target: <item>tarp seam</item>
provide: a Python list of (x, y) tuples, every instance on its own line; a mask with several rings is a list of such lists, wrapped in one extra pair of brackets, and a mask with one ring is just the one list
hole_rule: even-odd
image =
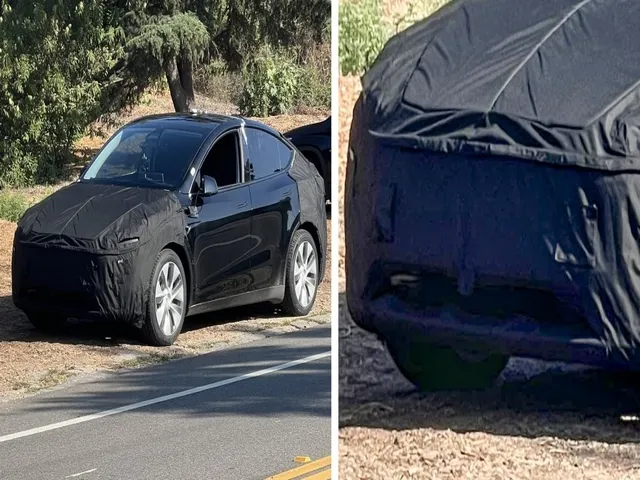
[(532, 50), (515, 68), (498, 91), (491, 104), (488, 110), (490, 111), (494, 109), (498, 100), (515, 77), (548, 40), (564, 25), (571, 19), (571, 17), (587, 4), (593, 0), (583, 0), (578, 4), (562, 18), (560, 22), (556, 25), (536, 44)]

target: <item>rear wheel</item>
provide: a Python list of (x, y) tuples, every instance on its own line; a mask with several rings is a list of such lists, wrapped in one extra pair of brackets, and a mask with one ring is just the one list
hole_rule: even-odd
[(56, 315), (40, 312), (26, 312), (26, 315), (30, 323), (38, 330), (49, 333), (55, 333), (61, 330), (65, 325), (67, 318), (60, 315)]
[(307, 230), (298, 230), (294, 234), (290, 244), (287, 259), (287, 268), (285, 282), (285, 297), (281, 307), (288, 314), (294, 316), (305, 316), (311, 311), (316, 297), (319, 277), (319, 267), (318, 256), (314, 239)]
[(421, 391), (462, 389), (481, 389), (490, 387), (505, 368), (509, 357), (497, 354), (474, 354), (458, 351), (452, 348), (434, 345), (423, 339), (400, 339), (386, 340), (387, 347), (394, 361), (403, 375)]
[(149, 286), (149, 291), (147, 309), (147, 315), (142, 330), (145, 339), (149, 344), (157, 346), (168, 346), (174, 343), (181, 331), (184, 321), (186, 310), (186, 301), (187, 297), (185, 275), (181, 260), (174, 251), (167, 249), (160, 252), (156, 260)]

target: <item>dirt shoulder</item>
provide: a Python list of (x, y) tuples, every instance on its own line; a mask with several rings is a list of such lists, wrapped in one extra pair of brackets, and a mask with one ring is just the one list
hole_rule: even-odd
[[(15, 224), (0, 219), (0, 401), (18, 397), (46, 388), (58, 385), (73, 377), (98, 371), (131, 368), (187, 355), (193, 355), (224, 347), (330, 322), (331, 293), (331, 245), (329, 245), (327, 275), (319, 289), (313, 311), (306, 317), (286, 317), (272, 306), (255, 306), (224, 311), (188, 318), (182, 333), (174, 346), (167, 348), (154, 348), (139, 344), (134, 332), (121, 325), (105, 323), (71, 323), (60, 335), (52, 336), (35, 331), (21, 312), (14, 307), (11, 298), (11, 254)], [(328, 112), (313, 112), (306, 115), (285, 115), (259, 119), (281, 131), (327, 118)], [(159, 95), (149, 104), (139, 106), (122, 118), (123, 122), (148, 114), (171, 111), (170, 97)], [(78, 148), (97, 149), (105, 140), (100, 137), (88, 137), (78, 142)], [(206, 104), (200, 108), (225, 113), (235, 113), (233, 106)], [(37, 197), (50, 193), (52, 189), (35, 188), (27, 190), (27, 194)], [(328, 225), (330, 238), (331, 224), (329, 220)]]

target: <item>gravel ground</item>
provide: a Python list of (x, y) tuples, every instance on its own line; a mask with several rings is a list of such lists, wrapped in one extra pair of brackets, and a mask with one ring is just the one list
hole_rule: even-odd
[[(342, 76), (340, 83), (339, 180), (339, 242), (338, 249), (340, 305), (340, 433), (339, 474), (341, 479), (474, 479), (640, 479), (640, 377), (616, 375), (584, 367), (553, 364), (513, 358), (494, 389), (482, 392), (420, 394), (399, 374), (383, 346), (377, 339), (354, 325), (345, 309), (344, 282), (343, 192), (347, 147), (352, 109), (360, 90), (359, 78)], [(387, 11), (402, 15), (408, 2), (390, 0), (386, 2)]]

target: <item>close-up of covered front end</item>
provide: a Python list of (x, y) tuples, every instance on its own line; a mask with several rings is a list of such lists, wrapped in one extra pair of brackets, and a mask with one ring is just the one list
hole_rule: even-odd
[(543, 0), (454, 1), (428, 18), (391, 39), (363, 80), (363, 91), (355, 107), (349, 149), (345, 203), (347, 305), (354, 321), (393, 345), (398, 338), (421, 337), (433, 344), (465, 351), (575, 362), (615, 368), (640, 369), (640, 57), (639, 2), (604, 0)]
[(180, 203), (174, 194), (163, 189), (135, 188), (79, 182), (66, 187), (28, 210), (20, 221), (15, 234), (12, 264), (13, 303), (28, 315), (46, 313), (52, 317), (91, 318), (95, 317), (128, 322), (139, 327), (145, 319), (149, 283), (158, 252), (165, 246), (173, 242), (183, 244), (185, 231), (184, 216)]

